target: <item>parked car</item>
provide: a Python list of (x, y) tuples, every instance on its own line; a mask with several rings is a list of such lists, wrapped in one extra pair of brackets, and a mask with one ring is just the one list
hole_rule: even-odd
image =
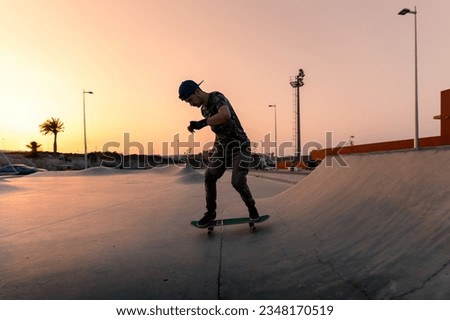
[(0, 168), (0, 174), (17, 175), (25, 175), (35, 173), (39, 171), (46, 171), (45, 169), (41, 169), (29, 166), (22, 164), (14, 164), (10, 165), (5, 165), (1, 167)]

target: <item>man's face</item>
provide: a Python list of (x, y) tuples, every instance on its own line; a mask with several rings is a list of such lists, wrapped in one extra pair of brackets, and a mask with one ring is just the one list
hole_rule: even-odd
[(202, 104), (200, 98), (197, 94), (197, 89), (194, 93), (187, 98), (186, 97), (185, 102), (189, 103), (191, 106), (196, 107), (200, 107)]

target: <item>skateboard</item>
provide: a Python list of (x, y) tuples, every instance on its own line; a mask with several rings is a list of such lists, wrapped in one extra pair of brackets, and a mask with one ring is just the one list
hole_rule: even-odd
[(261, 217), (260, 215), (260, 220), (255, 222), (250, 222), (248, 217), (236, 218), (221, 219), (213, 220), (210, 225), (206, 226), (208, 227), (201, 228), (197, 226), (198, 221), (194, 220), (195, 221), (191, 221), (191, 225), (197, 228), (203, 229), (207, 229), (208, 230), (208, 234), (212, 234), (214, 227), (229, 225), (244, 224), (248, 224), (251, 230), (255, 232), (256, 228), (255, 224), (263, 222), (269, 219), (270, 215), (262, 215)]

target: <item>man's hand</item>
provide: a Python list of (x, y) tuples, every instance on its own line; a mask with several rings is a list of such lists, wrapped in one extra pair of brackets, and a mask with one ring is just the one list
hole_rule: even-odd
[(190, 125), (186, 128), (192, 133), (196, 132), (195, 131), (195, 130), (199, 130), (207, 126), (207, 120), (206, 118), (199, 121), (190, 121)]

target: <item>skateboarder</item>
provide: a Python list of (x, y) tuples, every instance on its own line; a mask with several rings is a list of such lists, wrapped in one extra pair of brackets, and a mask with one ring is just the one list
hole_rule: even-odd
[(259, 221), (259, 215), (255, 205), (255, 202), (248, 186), (246, 176), (248, 172), (248, 168), (252, 160), (250, 150), (250, 142), (233, 108), (227, 98), (221, 93), (216, 91), (208, 93), (203, 91), (199, 86), (203, 81), (198, 84), (192, 80), (187, 80), (182, 82), (179, 88), (179, 98), (188, 103), (193, 107), (201, 108), (201, 112), (204, 118), (198, 121), (191, 121), (187, 129), (192, 133), (196, 130), (200, 130), (206, 126), (210, 126), (212, 131), (216, 134), (213, 153), (205, 173), (205, 182), (206, 204), (207, 211), (198, 223), (198, 227), (207, 227), (216, 217), (216, 203), (217, 193), (216, 184), (217, 180), (221, 178), (225, 171), (227, 166), (232, 166), (232, 186), (237, 190), (248, 209), (250, 221)]

